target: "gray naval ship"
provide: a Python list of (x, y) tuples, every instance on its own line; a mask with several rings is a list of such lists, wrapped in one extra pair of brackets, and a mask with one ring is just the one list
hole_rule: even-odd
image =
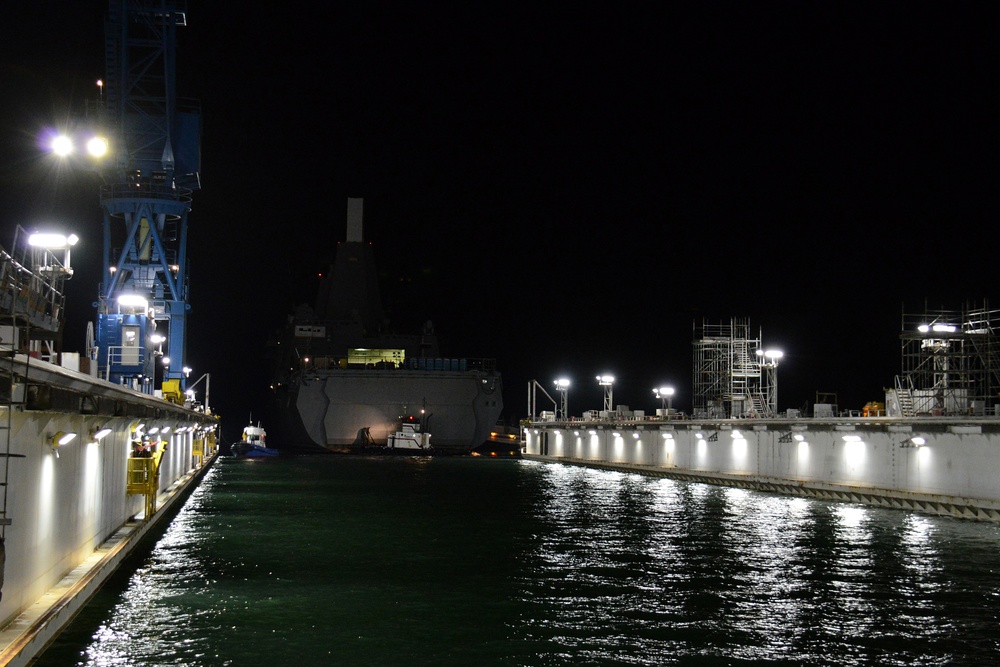
[(487, 441), (503, 409), (501, 376), (493, 359), (442, 358), (432, 324), (428, 321), (421, 332), (402, 336), (387, 331), (371, 244), (363, 241), (363, 199), (348, 199), (346, 242), (338, 245), (334, 264), (321, 283), (315, 307), (300, 306), (273, 346), (276, 363), (272, 386), (282, 435), (278, 447), (301, 450), (320, 449), (349, 453), (407, 453), (466, 454)]

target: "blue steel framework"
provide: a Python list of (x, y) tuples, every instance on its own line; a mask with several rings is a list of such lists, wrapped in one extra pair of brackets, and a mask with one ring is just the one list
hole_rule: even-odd
[[(104, 272), (99, 291), (97, 331), (94, 350), (101, 378), (151, 391), (158, 354), (169, 355), (172, 364), (164, 368), (163, 379), (178, 379), (183, 389), (185, 382), (186, 319), (190, 309), (187, 261), (188, 218), (193, 192), (199, 188), (201, 112), (196, 103), (176, 97), (176, 29), (186, 24), (186, 9), (174, 0), (110, 0), (106, 26), (106, 78), (98, 117), (110, 140), (110, 157), (102, 171), (101, 203), (103, 210)], [(119, 298), (124, 295), (143, 297), (148, 306), (120, 306)], [(154, 333), (163, 336), (167, 346), (155, 343)]]

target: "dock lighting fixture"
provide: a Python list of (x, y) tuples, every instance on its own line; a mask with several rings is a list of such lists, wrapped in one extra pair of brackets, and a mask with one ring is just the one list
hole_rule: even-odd
[(77, 433), (73, 432), (68, 432), (58, 431), (51, 439), (51, 447), (58, 447), (66, 445), (76, 438)]
[(640, 434), (637, 432), (633, 432), (632, 435), (634, 439), (638, 439), (640, 438)]
[(661, 400), (661, 407), (667, 408), (668, 412), (672, 409), (672, 397), (675, 392), (674, 388), (669, 386), (661, 386), (663, 387), (654, 388), (653, 391), (656, 397)]
[(779, 361), (783, 356), (782, 350), (772, 349), (765, 350), (757, 349), (756, 353), (760, 360), (760, 367), (766, 374), (766, 378), (764, 386), (765, 414), (769, 415), (773, 415), (777, 413), (777, 369)]
[(560, 394), (560, 417), (564, 420), (568, 420), (568, 400), (567, 396), (569, 387), (571, 383), (569, 379), (562, 378), (554, 381), (556, 389)]
[(163, 357), (162, 358), (162, 363), (165, 367), (169, 366), (171, 360), (169, 356), (165, 356)]
[(73, 143), (70, 137), (63, 135), (57, 135), (51, 140), (50, 147), (53, 153), (60, 157), (66, 157), (73, 153)]
[(900, 445), (901, 448), (915, 448), (923, 446), (926, 444), (926, 438), (919, 436), (913, 436), (903, 441)]
[[(31, 247), (41, 249), (44, 253), (44, 257), (35, 260), (41, 263), (37, 268), (44, 272), (53, 272), (65, 275), (67, 277), (72, 277), (73, 273), (70, 255), (71, 248), (79, 241), (79, 237), (74, 234), (66, 235), (59, 233), (38, 232), (28, 236), (28, 243)], [(62, 250), (63, 256), (61, 264), (54, 254), (46, 251), (55, 251)]]
[(105, 427), (100, 429), (93, 433), (92, 438), (93, 440), (98, 442), (111, 433), (112, 429), (108, 427)]
[(49, 145), (50, 150), (57, 156), (63, 158), (68, 157), (77, 152), (77, 142), (83, 143), (87, 154), (91, 157), (96, 158), (102, 158), (108, 154), (110, 146), (108, 140), (104, 137), (97, 135), (91, 135), (85, 138), (79, 135), (75, 138), (65, 134), (59, 134), (52, 139)]
[[(71, 248), (79, 241), (79, 237), (74, 234), (66, 235), (58, 233), (49, 233), (44, 232), (30, 234), (28, 238), (29, 246), (40, 249), (39, 255), (33, 254), (34, 268), (44, 275), (60, 276), (64, 278), (72, 278), (73, 272), (71, 265)], [(63, 255), (61, 263), (52, 251), (62, 250)]]
[(87, 142), (86, 146), (88, 154), (93, 157), (98, 158), (104, 157), (108, 153), (109, 147), (108, 140), (102, 137), (95, 136), (90, 138)]
[(666, 432), (662, 434), (663, 439), (666, 440), (672, 440), (673, 438), (673, 434), (668, 432)]
[(119, 308), (120, 307), (132, 308), (144, 311), (148, 308), (148, 301), (146, 298), (136, 294), (123, 294), (118, 297)]
[(29, 236), (28, 242), (31, 246), (49, 249), (63, 249), (71, 247), (79, 241), (79, 237), (74, 234), (66, 235), (55, 233), (34, 233)]
[(601, 375), (596, 378), (598, 380), (599, 386), (605, 387), (604, 406), (604, 412), (611, 412), (613, 408), (613, 385), (616, 379), (611, 375)]
[(756, 354), (764, 359), (764, 365), (776, 366), (778, 362), (783, 356), (783, 351), (774, 349), (766, 350), (757, 349)]

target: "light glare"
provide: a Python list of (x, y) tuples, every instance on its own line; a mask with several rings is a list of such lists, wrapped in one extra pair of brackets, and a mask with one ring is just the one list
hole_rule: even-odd
[(90, 155), (94, 157), (102, 157), (106, 155), (108, 151), (108, 144), (107, 140), (101, 137), (93, 137), (87, 141), (87, 150)]
[(52, 151), (57, 155), (61, 157), (65, 157), (69, 155), (73, 152), (73, 144), (71, 139), (64, 135), (57, 135), (52, 141), (50, 146)]

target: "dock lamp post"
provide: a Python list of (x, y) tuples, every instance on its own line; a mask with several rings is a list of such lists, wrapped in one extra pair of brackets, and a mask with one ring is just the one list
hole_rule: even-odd
[(205, 380), (205, 393), (204, 410), (205, 414), (211, 414), (209, 399), (210, 397), (210, 373), (205, 373), (187, 388), (185, 393), (189, 400), (194, 401), (195, 395), (194, 388), (203, 380)]
[(783, 356), (782, 350), (772, 349), (764, 350), (758, 349), (757, 354), (761, 359), (761, 365), (766, 373), (766, 379), (765, 396), (768, 410), (771, 416), (777, 414), (777, 369), (779, 361)]
[(555, 381), (554, 382), (556, 389), (560, 394), (560, 411), (561, 417), (564, 421), (568, 419), (568, 400), (567, 396), (569, 387), (571, 383), (569, 379), (562, 378)]
[(605, 388), (604, 401), (604, 411), (609, 414), (613, 408), (613, 386), (615, 379), (613, 375), (601, 375), (597, 377), (599, 385)]
[(672, 410), (672, 397), (675, 392), (674, 388), (669, 386), (661, 386), (663, 387), (654, 388), (653, 390), (656, 397), (661, 400), (661, 407), (665, 408), (667, 412), (665, 413), (669, 416)]

